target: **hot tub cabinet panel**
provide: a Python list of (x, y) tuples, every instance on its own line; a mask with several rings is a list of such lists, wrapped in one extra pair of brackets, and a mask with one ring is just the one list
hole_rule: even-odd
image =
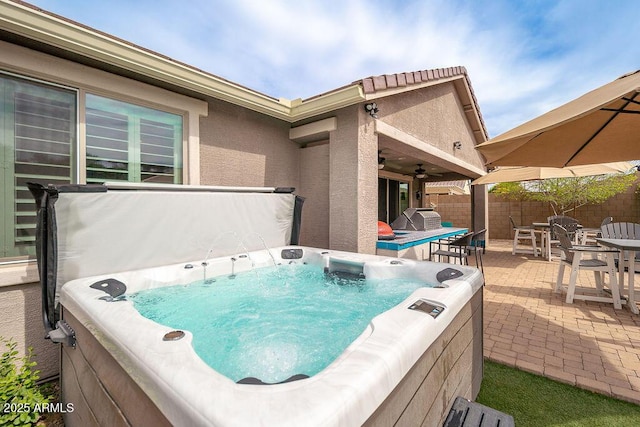
[[(208, 367), (193, 351), (190, 331), (178, 342), (162, 342), (162, 336), (171, 329), (142, 317), (129, 301), (108, 301), (103, 292), (88, 286), (104, 276), (74, 280), (64, 285), (61, 293), (62, 317), (75, 331), (76, 347), (63, 346), (61, 376), (63, 403), (73, 403), (74, 411), (65, 414), (65, 423), (69, 427), (98, 425), (119, 426), (205, 425), (218, 426), (272, 425), (285, 426), (338, 426), (441, 425), (456, 396), (475, 398), (479, 390), (483, 369), (482, 344), (482, 276), (475, 268), (452, 266), (459, 270), (463, 276), (443, 281), (441, 288), (420, 288), (399, 305), (375, 317), (368, 328), (330, 365), (312, 377), (283, 384), (269, 385), (237, 384)], [(235, 263), (236, 272), (266, 265), (274, 260), (283, 264), (303, 262), (320, 266), (361, 264), (366, 275), (373, 278), (417, 277), (436, 284), (435, 275), (450, 265), (309, 248), (295, 247), (253, 252)], [(201, 270), (180, 264), (110, 275), (127, 284), (127, 294), (142, 290), (203, 279)], [(425, 312), (408, 309), (418, 301), (434, 302), (445, 309), (435, 317)], [(211, 259), (207, 268), (220, 274), (229, 274), (229, 260)], [(303, 254), (302, 258), (289, 259), (292, 250)]]
[(482, 318), (483, 312), (482, 301), (483, 301), (481, 288), (462, 309), (446, 329), (422, 356), (400, 383), (364, 425), (368, 427), (405, 426), (442, 426), (453, 401), (459, 395), (472, 400), (479, 394), (483, 373)]
[(75, 331), (78, 344), (76, 348), (64, 346), (62, 350), (61, 365), (61, 381), (62, 401), (74, 404), (74, 411), (64, 414), (65, 427), (104, 426), (168, 426), (172, 425), (148, 396), (114, 358), (78, 320), (68, 312), (63, 312), (63, 318)]

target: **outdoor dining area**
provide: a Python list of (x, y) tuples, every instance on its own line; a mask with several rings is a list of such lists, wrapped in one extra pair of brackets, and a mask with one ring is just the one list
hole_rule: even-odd
[[(571, 303), (576, 299), (613, 303), (615, 309), (619, 309), (625, 303), (634, 314), (639, 314), (635, 296), (635, 283), (636, 261), (640, 260), (640, 224), (625, 222), (614, 222), (612, 217), (604, 217), (600, 228), (587, 228), (580, 225), (577, 219), (567, 216), (556, 215), (548, 217), (547, 222), (538, 222), (525, 226), (516, 224), (510, 216), (513, 227), (514, 237), (512, 245), (512, 255), (523, 253), (531, 254), (535, 257), (540, 256), (549, 261), (558, 260), (558, 273), (555, 288), (555, 292), (566, 291), (566, 303)], [(582, 286), (577, 283), (579, 270), (594, 271), (595, 288)], [(570, 274), (568, 285), (564, 285), (565, 266), (569, 266)], [(625, 282), (629, 284), (625, 290)]]
[[(605, 224), (597, 230), (577, 227), (572, 236), (562, 224), (570, 223), (566, 218), (554, 221), (554, 226), (536, 228), (531, 224), (521, 229), (523, 235), (539, 236), (534, 245), (523, 239), (517, 247), (523, 250), (513, 253), (513, 240), (491, 239), (481, 246), (482, 234), (474, 239), (474, 233), (469, 231), (431, 241), (430, 257), (433, 261), (480, 266), (485, 277), (484, 300), (484, 354), (487, 359), (598, 393), (640, 404), (640, 318), (633, 285), (640, 277), (637, 270), (640, 223), (614, 222), (612, 218), (605, 218)], [(541, 237), (552, 243), (554, 257), (550, 263), (540, 246)], [(547, 232), (550, 237), (542, 237)]]
[[(625, 162), (640, 159), (640, 146), (637, 139), (640, 132), (640, 70), (627, 74), (496, 137), (476, 147), (485, 157), (492, 171), (471, 183), (477, 185), (506, 182), (539, 181), (551, 178), (575, 177), (619, 173), (629, 170), (635, 166)], [(639, 313), (635, 298), (634, 282), (636, 258), (640, 250), (640, 224), (633, 222), (615, 222), (613, 217), (603, 218), (600, 227), (583, 227), (578, 220), (562, 213), (531, 224), (518, 224), (510, 217), (513, 233), (512, 256), (527, 251), (535, 257), (539, 255), (549, 261), (558, 260), (557, 277), (554, 287), (555, 292), (566, 292), (566, 303), (571, 303), (576, 299), (612, 303), (616, 310), (626, 305), (634, 315)], [(583, 286), (577, 282), (580, 270), (594, 271), (595, 287)], [(565, 283), (564, 273), (568, 265), (570, 271), (569, 280)]]
[[(584, 299), (567, 305), (564, 294), (555, 292), (559, 264), (531, 254), (512, 254), (512, 240), (494, 239), (489, 241), (486, 252), (483, 256), (485, 281), (484, 296), (484, 354), (487, 359), (598, 393), (640, 404), (640, 337), (638, 333), (640, 326), (640, 316), (625, 308), (616, 310), (611, 303)], [(577, 276), (584, 286), (596, 287), (595, 278), (590, 272), (581, 270)], [(640, 278), (640, 274), (636, 274), (636, 281)]]
[[(537, 218), (520, 214), (510, 218), (511, 240), (489, 239), (483, 259), (485, 280), (484, 307), (484, 354), (487, 359), (598, 393), (640, 404), (640, 318), (635, 292), (640, 260), (640, 212), (619, 211), (607, 213), (606, 208), (598, 218), (580, 215), (584, 223), (562, 211)], [(474, 181), (471, 185), (485, 185), (617, 173), (629, 170), (628, 162), (640, 160), (640, 70), (623, 76), (584, 95), (477, 146), (492, 170), (486, 175)]]

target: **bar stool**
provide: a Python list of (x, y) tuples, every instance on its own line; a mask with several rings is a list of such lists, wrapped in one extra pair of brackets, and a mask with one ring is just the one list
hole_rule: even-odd
[[(460, 236), (456, 236), (455, 240), (447, 241), (430, 242), (438, 245), (438, 249), (430, 253), (430, 261), (434, 256), (438, 256), (438, 262), (441, 262), (442, 257), (446, 257), (449, 263), (453, 257), (454, 261), (458, 259), (461, 265), (468, 265), (468, 260), (467, 258), (469, 253), (468, 249), (471, 244), (471, 240), (473, 236), (474, 232), (468, 232)], [(446, 248), (442, 247), (446, 245)]]

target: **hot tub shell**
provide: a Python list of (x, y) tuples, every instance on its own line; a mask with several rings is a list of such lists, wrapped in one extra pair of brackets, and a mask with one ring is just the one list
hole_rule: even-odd
[[(361, 265), (367, 278), (419, 277), (427, 283), (441, 284), (436, 288), (420, 288), (399, 305), (374, 318), (368, 328), (333, 362), (321, 372), (307, 379), (274, 385), (237, 384), (208, 367), (192, 349), (190, 331), (179, 341), (163, 341), (162, 337), (172, 329), (143, 318), (129, 301), (113, 301), (104, 291), (89, 286), (107, 278), (117, 279), (128, 286), (124, 296), (143, 289), (189, 283), (203, 278), (202, 258), (187, 259), (175, 264), (139, 269), (109, 272), (91, 276), (81, 275), (57, 287), (58, 318), (73, 330), (73, 341), (61, 347), (61, 382), (63, 403), (73, 403), (74, 411), (65, 414), (66, 425), (186, 425), (272, 425), (285, 426), (316, 425), (339, 426), (366, 425), (441, 425), (455, 397), (459, 395), (472, 399), (478, 394), (482, 377), (482, 276), (476, 269), (455, 266), (462, 276), (440, 282), (435, 277), (447, 265), (301, 247), (282, 246), (275, 248), (261, 238), (255, 246), (267, 246), (271, 249), (233, 252), (208, 260), (206, 268), (209, 276), (224, 275), (269, 265), (303, 262), (329, 267), (332, 260)], [(57, 212), (57, 216), (81, 217), (86, 207), (75, 197)], [(63, 272), (69, 277), (82, 268), (82, 260), (67, 255), (74, 252), (68, 245), (66, 257), (56, 257), (64, 263)], [(427, 301), (444, 309), (437, 317), (409, 308), (418, 301)], [(71, 229), (62, 225), (63, 233), (57, 237), (84, 247), (91, 240), (70, 238)], [(301, 257), (289, 260), (290, 249), (300, 249)], [(283, 220), (275, 209), (274, 221)], [(290, 199), (285, 210), (296, 206)], [(290, 227), (283, 232), (292, 240)]]

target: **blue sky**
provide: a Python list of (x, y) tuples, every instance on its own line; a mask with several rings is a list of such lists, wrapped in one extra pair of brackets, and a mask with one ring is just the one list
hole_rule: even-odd
[(32, 4), (168, 56), (257, 91), (279, 98), (307, 98), (345, 85), (368, 76), (462, 65), (468, 70), (489, 134), (493, 137), (626, 73), (640, 68), (640, 28), (635, 22), (640, 13), (640, 0), (521, 0), (227, 0), (192, 0), (181, 2), (174, 0), (121, 0), (99, 1), (75, 0), (30, 0)]

